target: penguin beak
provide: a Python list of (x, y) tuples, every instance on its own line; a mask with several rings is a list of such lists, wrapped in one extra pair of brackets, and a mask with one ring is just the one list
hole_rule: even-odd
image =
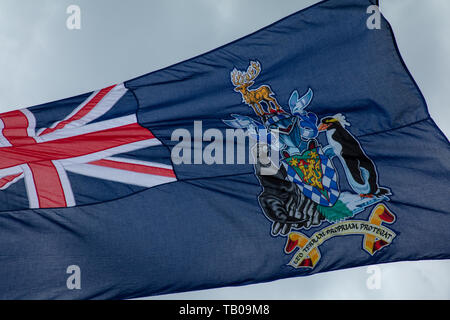
[(330, 126), (330, 124), (327, 124), (321, 123), (318, 128), (318, 131), (326, 131)]

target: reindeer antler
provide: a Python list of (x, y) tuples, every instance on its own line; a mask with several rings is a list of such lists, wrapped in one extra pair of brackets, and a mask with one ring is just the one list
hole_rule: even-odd
[(259, 62), (257, 61), (251, 61), (249, 66), (246, 72), (238, 71), (235, 67), (232, 71), (230, 75), (231, 75), (231, 80), (235, 87), (239, 86), (243, 84), (246, 84), (254, 80), (259, 74), (261, 70), (261, 66)]
[(245, 79), (244, 74), (240, 71), (238, 71), (235, 67), (231, 73), (231, 80), (234, 86), (239, 86), (245, 83)]
[(257, 61), (251, 61), (249, 66), (245, 74), (246, 82), (248, 82), (252, 81), (258, 76), (261, 71), (261, 66), (259, 62)]

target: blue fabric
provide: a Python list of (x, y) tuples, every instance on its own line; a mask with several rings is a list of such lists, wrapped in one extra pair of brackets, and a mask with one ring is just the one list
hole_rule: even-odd
[[(380, 30), (369, 30), (366, 26), (368, 0), (327, 0), (294, 14), (253, 34), (205, 54), (124, 83), (130, 91), (120, 100), (128, 107), (105, 115), (108, 119), (135, 112), (140, 124), (151, 131), (163, 144), (152, 153), (145, 149), (124, 154), (125, 158), (154, 161), (170, 165), (169, 154), (178, 142), (170, 140), (174, 129), (183, 128), (193, 133), (195, 120), (201, 120), (203, 129), (216, 128), (223, 132), (230, 127), (222, 120), (232, 119), (232, 114), (244, 115), (264, 124), (234, 88), (229, 76), (233, 68), (246, 71), (250, 61), (258, 60), (263, 68), (252, 88), (268, 84), (285, 113), (289, 115), (289, 100), (293, 91), (304, 92), (311, 87), (315, 96), (305, 110), (319, 121), (335, 114), (344, 114), (349, 140), (352, 136), (376, 168), (379, 186), (389, 189), (384, 196), (372, 195), (359, 198), (358, 187), (345, 170), (347, 163), (332, 152), (330, 158), (337, 172), (340, 194), (358, 197), (361, 206), (337, 220), (317, 204), (308, 200), (308, 207), (323, 218), (308, 225), (293, 225), (289, 232), (311, 238), (317, 232), (340, 221), (370, 221), (375, 205), (384, 204), (395, 217), (395, 222), (383, 223), (396, 237), (372, 255), (363, 249), (364, 235), (352, 234), (330, 238), (319, 246), (320, 259), (314, 265), (292, 266), (293, 253), (286, 249), (289, 233), (282, 234), (283, 224), (265, 211), (261, 193), (271, 190), (252, 164), (173, 164), (177, 181), (149, 188), (132, 187), (76, 176), (72, 177), (80, 205), (68, 208), (26, 209), (26, 200), (20, 195), (25, 187), (22, 181), (1, 192), (0, 235), (0, 298), (65, 299), (120, 299), (232, 285), (241, 285), (377, 263), (410, 260), (450, 258), (450, 185), (449, 142), (430, 117), (423, 97), (400, 57), (389, 24), (383, 19)], [(81, 103), (89, 94), (67, 100), (64, 108), (56, 108), (59, 102), (29, 109), (36, 114), (57, 110), (59, 119), (65, 117), (73, 105)], [(68, 290), (66, 267), (77, 264), (81, 270), (81, 290)], [(302, 153), (309, 143), (322, 148), (331, 144), (323, 130), (317, 137), (285, 150)], [(52, 124), (39, 119), (43, 127)], [(288, 181), (281, 178), (280, 186)]]

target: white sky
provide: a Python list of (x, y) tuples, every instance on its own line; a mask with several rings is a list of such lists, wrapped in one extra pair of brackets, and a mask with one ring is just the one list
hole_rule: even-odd
[[(257, 30), (281, 18), (317, 2), (317, 0), (285, 0), (281, 1), (261, 0), (126, 0), (0, 0), (0, 112), (65, 98), (120, 82), (200, 54)], [(450, 260), (393, 263), (381, 265), (381, 290), (370, 290), (366, 287), (367, 267), (330, 272), (306, 277), (286, 279), (264, 284), (230, 288), (223, 288), (156, 297), (161, 299), (450, 299)], [(393, 27), (402, 56), (426, 98), (432, 116), (446, 135), (450, 138), (450, 19), (450, 0), (381, 0), (381, 9)], [(81, 30), (70, 31), (66, 27), (66, 9), (72, 3), (81, 7)]]

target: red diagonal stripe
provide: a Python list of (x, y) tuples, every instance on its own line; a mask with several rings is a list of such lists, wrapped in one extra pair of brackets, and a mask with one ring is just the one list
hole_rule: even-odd
[(157, 167), (131, 163), (117, 161), (111, 160), (103, 159), (99, 160), (88, 163), (90, 164), (97, 165), (112, 168), (130, 171), (147, 174), (156, 175), (175, 178), (174, 170), (170, 169)]
[(7, 176), (6, 176), (0, 179), (0, 188), (4, 187), (7, 184), (15, 179), (21, 175), (23, 174), (21, 173), (16, 174)]
[(68, 124), (72, 122), (80, 119), (90, 112), (115, 86), (115, 85), (108, 87), (101, 90), (82, 108), (70, 118), (62, 121), (58, 123), (55, 127), (51, 128), (48, 128), (42, 131), (39, 135), (44, 135), (60, 129), (62, 129)]

